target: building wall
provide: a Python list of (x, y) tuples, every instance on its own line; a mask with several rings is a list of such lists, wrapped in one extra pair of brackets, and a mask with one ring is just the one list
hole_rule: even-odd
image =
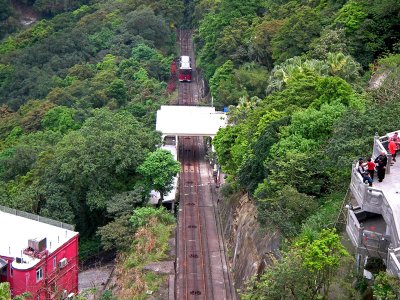
[[(78, 292), (78, 236), (75, 236), (54, 252), (42, 258), (40, 262), (30, 269), (20, 269), (14, 268), (12, 271), (12, 276), (9, 277), (9, 281), (12, 287), (13, 295), (18, 295), (28, 291), (34, 300), (38, 299), (42, 300), (49, 299), (58, 299), (65, 289), (67, 294)], [(60, 268), (59, 263), (62, 258), (67, 258), (67, 266)], [(37, 273), (40, 268), (42, 277), (37, 280)]]

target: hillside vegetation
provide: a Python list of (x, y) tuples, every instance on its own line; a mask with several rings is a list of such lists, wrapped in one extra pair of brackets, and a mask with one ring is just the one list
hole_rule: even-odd
[[(146, 201), (149, 190), (153, 188), (152, 183), (138, 170), (160, 142), (160, 135), (155, 130), (155, 113), (161, 104), (167, 103), (170, 96), (167, 90), (170, 63), (176, 55), (174, 26), (179, 24), (183, 3), (167, 1), (93, 1), (83, 5), (77, 1), (68, 1), (72, 5), (52, 12), (53, 18), (42, 19), (27, 29), (5, 37), (0, 43), (0, 168), (0, 204), (46, 216), (76, 225), (83, 239), (94, 236), (98, 228), (121, 216), (120, 210), (131, 214), (134, 207), (141, 206)], [(44, 1), (37, 1), (33, 6), (44, 5)], [(117, 202), (119, 207), (111, 206)]]
[[(361, 295), (351, 287), (353, 277), (335, 277), (336, 271), (352, 264), (333, 228), (349, 183), (350, 167), (353, 160), (370, 155), (373, 136), (399, 129), (400, 3), (396, 0), (312, 0), (308, 1), (264, 0), (196, 0), (178, 1), (168, 0), (84, 1), (20, 0), (41, 14), (41, 20), (23, 30), (18, 22), (18, 14), (7, 0), (0, 1), (0, 204), (75, 224), (84, 241), (99, 233), (104, 249), (118, 249), (125, 253), (135, 245), (134, 209), (143, 206), (149, 191), (155, 187), (150, 179), (161, 166), (148, 170), (152, 160), (165, 155), (154, 150), (161, 140), (155, 129), (155, 111), (172, 98), (167, 88), (170, 63), (177, 54), (175, 27), (195, 27), (197, 63), (208, 82), (217, 108), (229, 107), (230, 125), (219, 132), (214, 141), (219, 163), (228, 177), (225, 192), (247, 192), (258, 206), (258, 220), (267, 228), (279, 231), (284, 238), (281, 260), (250, 286), (245, 296), (251, 299), (320, 299), (329, 297), (333, 282), (343, 299), (357, 298)], [(393, 295), (393, 280), (379, 274), (373, 292), (383, 299)], [(378, 78), (382, 73), (385, 78), (378, 87), (367, 89), (371, 74)], [(365, 286), (361, 280), (357, 286), (362, 295)], [(149, 285), (143, 282), (141, 292)], [(132, 289), (128, 284), (123, 289)]]
[[(335, 277), (336, 270), (343, 267), (343, 262), (348, 260), (348, 254), (336, 244), (337, 234), (330, 229), (335, 227), (349, 183), (351, 164), (357, 158), (371, 155), (373, 138), (376, 132), (383, 134), (399, 129), (400, 98), (396, 88), (399, 83), (400, 58), (399, 27), (400, 2), (396, 1), (351, 0), (347, 1), (210, 1), (198, 0), (194, 5), (193, 21), (198, 27), (196, 38), (199, 65), (209, 80), (214, 103), (220, 107), (229, 106), (230, 126), (219, 131), (213, 142), (223, 171), (229, 175), (226, 190), (248, 192), (258, 206), (258, 219), (266, 228), (278, 230), (284, 238), (286, 247), (282, 252), (283, 258), (252, 286), (247, 295), (250, 299), (329, 299), (331, 282), (342, 286), (341, 297), (348, 299), (359, 296), (351, 287), (352, 278)], [(389, 76), (377, 88), (367, 90), (370, 75), (377, 76), (381, 73)], [(366, 286), (359, 284), (361, 294)], [(331, 295), (337, 300), (339, 295)]]

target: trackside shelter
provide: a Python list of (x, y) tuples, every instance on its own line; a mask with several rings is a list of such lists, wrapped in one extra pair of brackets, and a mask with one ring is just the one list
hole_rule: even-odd
[[(213, 139), (219, 129), (227, 126), (227, 118), (226, 113), (216, 111), (214, 107), (196, 106), (162, 106), (157, 112), (156, 130), (162, 132), (163, 142), (166, 136), (172, 136), (174, 145), (168, 144), (161, 146), (161, 148), (170, 151), (174, 157), (177, 161), (177, 156), (178, 136), (209, 136)], [(178, 177), (175, 177), (172, 191), (165, 195), (164, 198), (163, 203), (171, 203), (175, 201), (175, 196), (178, 183)], [(160, 194), (156, 191), (152, 191), (150, 194), (150, 203), (157, 204), (160, 198)]]
[(227, 126), (227, 118), (226, 113), (222, 112), (216, 111), (214, 107), (198, 106), (162, 106), (157, 112), (156, 130), (162, 132), (163, 138), (167, 136), (175, 136), (176, 142), (178, 136), (209, 136), (213, 139), (219, 129)]

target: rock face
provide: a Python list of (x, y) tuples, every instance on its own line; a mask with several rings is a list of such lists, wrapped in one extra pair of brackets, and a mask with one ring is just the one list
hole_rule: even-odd
[(232, 270), (234, 283), (237, 290), (243, 290), (247, 280), (256, 275), (263, 273), (265, 267), (271, 264), (273, 260), (279, 256), (278, 249), (280, 241), (280, 235), (274, 230), (270, 230), (261, 227), (256, 218), (257, 214), (257, 208), (253, 202), (245, 195), (239, 195), (228, 200), (221, 200), (219, 204), (222, 227), (229, 248), (228, 252), (229, 254), (230, 266)]
[(17, 11), (19, 15), (19, 19), (20, 23), (24, 26), (28, 26), (34, 23), (38, 20), (39, 16), (39, 14), (30, 6), (19, 0), (12, 0), (11, 3), (15, 11)]

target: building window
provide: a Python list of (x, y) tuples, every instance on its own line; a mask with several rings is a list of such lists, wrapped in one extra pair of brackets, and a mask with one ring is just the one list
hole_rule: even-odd
[(53, 268), (54, 270), (57, 266), (57, 259), (56, 255), (53, 259)]
[(41, 267), (37, 269), (36, 272), (36, 281), (40, 281), (43, 277), (43, 271), (42, 267)]

